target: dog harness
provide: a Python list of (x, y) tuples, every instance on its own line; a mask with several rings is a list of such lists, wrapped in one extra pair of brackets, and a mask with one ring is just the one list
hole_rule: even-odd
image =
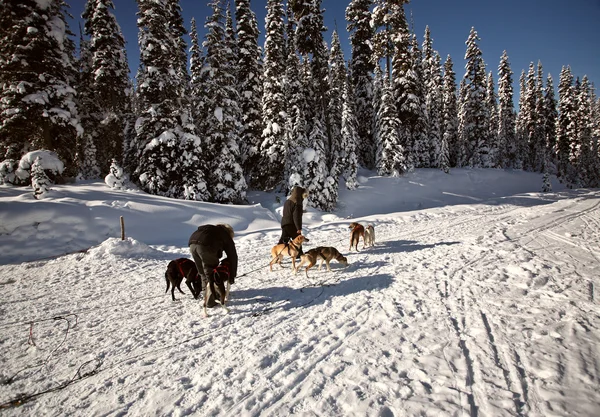
[(223, 281), (228, 280), (230, 275), (229, 270), (229, 268), (227, 264), (219, 264), (213, 271), (214, 273), (219, 275), (219, 276)]
[[(192, 260), (185, 258), (180, 258), (176, 260), (176, 262), (177, 266), (182, 277), (186, 277), (187, 278), (182, 268), (182, 265), (188, 262), (193, 262)], [(195, 277), (190, 277), (189, 280), (193, 281), (197, 281), (198, 279), (198, 274), (197, 272)]]

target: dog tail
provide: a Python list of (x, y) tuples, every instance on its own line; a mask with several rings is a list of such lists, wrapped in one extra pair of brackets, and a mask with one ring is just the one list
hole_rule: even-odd
[(165, 277), (167, 286), (166, 289), (165, 293), (167, 293), (170, 287), (170, 281), (168, 277), (168, 272), (169, 271), (165, 272)]

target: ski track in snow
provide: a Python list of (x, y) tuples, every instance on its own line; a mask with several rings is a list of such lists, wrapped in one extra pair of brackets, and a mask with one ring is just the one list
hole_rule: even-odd
[(348, 229), (330, 224), (310, 229), (311, 246), (333, 245), (349, 257), (347, 269), (332, 261), (332, 272), (313, 270), (292, 275), (289, 258), (269, 273), (268, 254), (276, 234), (237, 241), (242, 276), (233, 287), (229, 314), (216, 307), (203, 319), (200, 304), (189, 295), (176, 292), (177, 302), (165, 293), (164, 270), (169, 259), (188, 255), (185, 247), (157, 253), (155, 257), (86, 262), (92, 254), (74, 254), (51, 260), (0, 266), (4, 302), (0, 305), (1, 361), (0, 403), (19, 395), (49, 390), (79, 376), (83, 378), (63, 389), (40, 396), (19, 407), (3, 410), (2, 415), (254, 415), (505, 416), (594, 415), (600, 408), (599, 308), (597, 291), (600, 262), (600, 201), (596, 192), (543, 205), (528, 205), (510, 201), (496, 205), (458, 206), (410, 213), (398, 218), (368, 218), (376, 226), (376, 246), (348, 254)]

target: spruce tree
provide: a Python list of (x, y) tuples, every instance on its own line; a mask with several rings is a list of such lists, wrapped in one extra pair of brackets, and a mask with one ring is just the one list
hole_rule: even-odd
[(343, 103), (344, 85), (347, 77), (345, 63), (338, 34), (334, 29), (332, 40), (329, 61), (329, 73), (328, 78), (329, 88), (327, 92), (327, 102), (328, 108), (327, 115), (330, 128), (330, 139), (331, 147), (328, 151), (328, 166), (334, 179), (338, 178), (343, 168), (341, 159), (343, 150), (342, 135), (341, 136), (342, 123)]
[(214, 0), (211, 4), (214, 13), (207, 18), (206, 26), (207, 32), (203, 45), (206, 50), (207, 77), (205, 81), (207, 110), (206, 132), (205, 132), (207, 144), (204, 150), (204, 154), (208, 161), (208, 182), (211, 192), (211, 201), (219, 203), (240, 203), (245, 200), (245, 195), (247, 187), (239, 161), (240, 157), (238, 144), (240, 140), (240, 126), (241, 114), (238, 103), (238, 95), (236, 87), (232, 48), (233, 40), (228, 38), (226, 31), (226, 25), (224, 11), (220, 0)]
[(80, 124), (75, 98), (76, 94), (74, 86), (76, 71), (74, 60), (74, 45), (66, 18), (68, 5), (62, 0), (34, 1), (4, 1), (0, 3), (0, 84), (0, 112), (3, 116), (0, 122), (0, 158), (15, 166), (22, 155), (33, 149), (55, 150), (65, 164), (65, 176), (75, 177), (77, 171), (76, 149), (78, 137), (84, 132)]
[(559, 99), (558, 104), (557, 137), (556, 155), (557, 159), (557, 174), (561, 179), (562, 182), (570, 183), (570, 179), (571, 167), (570, 162), (572, 142), (576, 136), (576, 132), (575, 128), (576, 124), (576, 100), (573, 85), (573, 77), (570, 67), (562, 67), (558, 89)]
[(490, 71), (487, 78), (486, 101), (487, 113), (489, 114), (488, 129), (489, 129), (487, 134), (488, 140), (489, 156), (488, 161), (485, 167), (487, 168), (492, 167), (499, 167), (499, 149), (497, 129), (498, 127), (498, 107), (492, 71)]
[(519, 169), (523, 169), (525, 165), (527, 157), (527, 146), (528, 148), (527, 136), (526, 119), (527, 111), (522, 111), (526, 108), (527, 88), (526, 79), (526, 74), (524, 70), (522, 70), (519, 80), (519, 111), (517, 114), (515, 121), (515, 144), (514, 148), (515, 156), (515, 164), (514, 168)]
[(390, 81), (384, 78), (381, 102), (377, 116), (378, 123), (376, 163), (378, 174), (384, 176), (399, 176), (403, 174), (407, 171), (407, 167), (405, 163), (404, 151), (398, 134), (400, 122), (397, 111), (395, 107), (394, 97)]
[[(556, 151), (556, 126), (558, 115), (556, 98), (555, 97), (554, 85), (552, 76), (548, 74), (544, 91), (544, 106), (545, 122), (543, 134), (545, 146), (547, 150), (547, 155), (550, 161), (555, 165)], [(554, 173), (555, 167), (554, 167), (552, 172)]]
[(259, 188), (265, 190), (272, 189), (283, 184), (284, 163), (286, 159), (285, 128), (285, 120), (283, 116), (285, 105), (284, 87), (282, 81), (282, 75), (285, 71), (285, 60), (284, 51), (285, 47), (283, 13), (283, 9), (280, 0), (268, 0), (267, 7), (267, 15), (265, 21), (265, 33), (263, 87), (262, 109), (263, 123), (261, 150), (261, 161), (258, 174)]
[(356, 179), (358, 167), (358, 159), (356, 151), (357, 150), (358, 136), (357, 121), (354, 104), (354, 95), (351, 89), (352, 88), (350, 78), (345, 79), (344, 86), (342, 118), (342, 127), (341, 132), (342, 140), (340, 164), (342, 168), (342, 174), (345, 180), (346, 188), (350, 190), (356, 189), (359, 186)]
[(351, 0), (345, 12), (352, 53), (349, 65), (356, 106), (358, 144), (357, 153), (359, 163), (370, 170), (374, 167), (374, 138), (373, 134), (374, 118), (372, 88), (373, 81), (372, 76), (375, 65), (372, 55), (371, 45), (374, 31), (370, 24), (371, 16), (370, 9), (374, 0)]
[(498, 121), (497, 130), (498, 152), (497, 159), (499, 167), (505, 168), (516, 167), (515, 113), (514, 108), (512, 78), (513, 73), (508, 60), (508, 56), (506, 51), (504, 51), (498, 69)]
[(89, 144), (96, 149), (96, 164), (100, 170), (99, 175), (105, 176), (109, 171), (109, 167), (113, 159), (121, 161), (123, 157), (124, 139), (123, 135), (126, 119), (130, 110), (130, 94), (129, 69), (126, 54), (124, 38), (113, 13), (114, 5), (112, 0), (88, 0), (82, 16), (85, 21), (85, 33), (89, 38), (89, 46), (86, 52), (90, 57), (90, 61), (85, 73), (89, 74), (85, 79), (88, 98), (85, 106), (94, 110), (88, 114), (85, 125), (86, 134), (90, 136), (93, 142)]
[(454, 167), (458, 166), (459, 148), (458, 125), (458, 114), (456, 90), (456, 77), (453, 68), (453, 63), (449, 54), (444, 65), (443, 88), (443, 96), (442, 133), (442, 140), (445, 141), (448, 151), (448, 163), (450, 167)]
[(308, 182), (309, 200), (310, 205), (323, 211), (332, 211), (335, 207), (337, 200), (337, 180), (329, 175), (329, 169), (327, 168), (325, 147), (326, 137), (322, 121), (325, 115), (321, 115), (314, 118), (308, 139), (310, 147), (305, 150), (304, 156), (307, 163), (304, 175)]
[(261, 104), (262, 98), (261, 69), (261, 52), (258, 42), (259, 32), (256, 15), (251, 9), (249, 0), (236, 0), (237, 39), (238, 61), (238, 83), (240, 94), (240, 107), (242, 115), (242, 123), (240, 135), (241, 140), (240, 147), (242, 168), (251, 187), (258, 184), (257, 166), (260, 161), (260, 151), (262, 128)]
[(443, 89), (441, 60), (438, 52), (433, 49), (432, 44), (431, 33), (427, 25), (423, 45), (423, 58), (422, 63), (425, 94), (426, 137), (429, 145), (429, 157), (428, 166), (433, 167), (438, 167), (440, 155), (442, 137)]
[(180, 42), (175, 38), (181, 34), (175, 23), (169, 21), (177, 9), (170, 0), (138, 0), (139, 9), (138, 18), (140, 57), (140, 67), (137, 80), (139, 113), (136, 123), (136, 135), (131, 144), (128, 160), (136, 161), (133, 179), (138, 182), (142, 189), (150, 193), (169, 197), (202, 200), (207, 200), (209, 195), (204, 177), (206, 171), (204, 155), (200, 155), (201, 141), (195, 134), (195, 127), (191, 122), (190, 110), (182, 96), (182, 92), (186, 90), (182, 77), (178, 75), (181, 65)]
[(478, 43), (480, 39), (474, 28), (472, 28), (466, 43), (467, 49), (465, 54), (466, 66), (466, 71), (464, 76), (466, 92), (465, 100), (462, 104), (465, 118), (465, 128), (464, 133), (466, 149), (467, 166), (476, 167), (488, 166), (489, 150), (487, 143), (488, 139), (487, 134), (489, 130), (487, 126), (489, 117), (485, 104), (486, 88), (486, 79), (485, 66), (482, 57), (482, 53), (479, 47)]

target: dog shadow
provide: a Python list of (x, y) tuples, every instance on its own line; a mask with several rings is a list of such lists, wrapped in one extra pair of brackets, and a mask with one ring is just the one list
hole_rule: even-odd
[(280, 309), (284, 311), (324, 303), (336, 297), (341, 297), (365, 291), (371, 291), (380, 290), (388, 287), (392, 284), (394, 277), (389, 274), (375, 274), (338, 281), (329, 280), (321, 281), (315, 273), (307, 282), (305, 275), (301, 279), (308, 284), (304, 287), (300, 288), (284, 287), (282, 286), (240, 290), (235, 292), (235, 298), (227, 305), (238, 306), (257, 305), (253, 310), (265, 310)]
[(434, 248), (438, 246), (445, 246), (463, 243), (458, 241), (444, 242), (440, 242), (433, 244), (420, 244), (416, 241), (406, 240), (401, 240), (399, 241), (387, 241), (383, 243), (377, 243), (373, 246), (362, 249), (358, 252), (354, 251), (348, 252), (348, 255), (358, 255), (362, 253), (376, 254), (405, 253), (419, 251), (421, 250)]

